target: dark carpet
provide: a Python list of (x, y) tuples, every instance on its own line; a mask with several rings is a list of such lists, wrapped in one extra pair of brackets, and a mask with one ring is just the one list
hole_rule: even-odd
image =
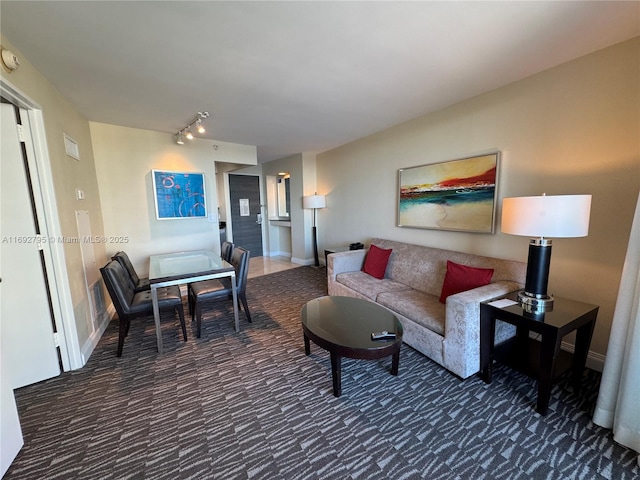
[(85, 367), (15, 392), (26, 444), (6, 475), (5, 479), (520, 479), (638, 479), (635, 453), (614, 443), (610, 433), (590, 422), (600, 378), (597, 372), (586, 370), (583, 389), (576, 395), (566, 381), (555, 386), (546, 418), (535, 413), (535, 382), (500, 365), (494, 369), (493, 383), (487, 386), (476, 375), (463, 382), (410, 347), (402, 346), (399, 376), (390, 375), (390, 359), (371, 361), (343, 359), (342, 397), (332, 396), (329, 354), (312, 343), (310, 357), (305, 356), (299, 312), (309, 299), (326, 294), (325, 270), (303, 267), (249, 280), (247, 293), (254, 323), (249, 324), (241, 312), (241, 333), (234, 332), (231, 302), (225, 302), (204, 312), (202, 338), (196, 339), (194, 324), (190, 324), (188, 342), (181, 341), (177, 319), (163, 317), (164, 354), (158, 355), (152, 318), (133, 321), (121, 358), (116, 358), (117, 324), (112, 322)]

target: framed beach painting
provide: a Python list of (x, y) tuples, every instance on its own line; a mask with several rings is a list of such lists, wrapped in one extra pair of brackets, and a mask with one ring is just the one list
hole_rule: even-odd
[(399, 186), (398, 203), (398, 226), (406, 227), (471, 232), (493, 233), (494, 229), (498, 171), (500, 151), (486, 154), (449, 161), (401, 169), (398, 173)]
[(156, 211), (156, 218), (160, 220), (173, 219), (206, 218), (207, 214), (206, 207), (204, 173), (192, 172), (183, 172), (152, 170), (153, 189)]

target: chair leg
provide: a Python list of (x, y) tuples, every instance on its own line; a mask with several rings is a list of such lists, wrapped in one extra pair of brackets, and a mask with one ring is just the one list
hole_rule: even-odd
[(187, 334), (185, 322), (184, 311), (182, 305), (179, 306), (175, 308), (178, 312), (179, 317), (185, 343), (187, 340)]
[(201, 338), (201, 303), (196, 300), (194, 306), (194, 310), (196, 321), (197, 338)]
[(122, 355), (124, 340), (127, 335), (129, 327), (129, 321), (127, 320), (119, 319), (119, 336), (117, 350), (117, 357), (121, 357)]
[(249, 323), (252, 323), (252, 321), (249, 310), (247, 302), (246, 295), (242, 293), (239, 297), (241, 301), (246, 315)]

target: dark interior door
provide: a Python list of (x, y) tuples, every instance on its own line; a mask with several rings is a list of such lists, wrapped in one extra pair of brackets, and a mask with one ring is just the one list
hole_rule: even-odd
[(240, 175), (229, 174), (229, 181), (230, 202), (231, 210), (231, 221), (234, 244), (250, 251), (250, 257), (263, 256), (262, 243), (262, 235), (259, 178), (258, 176)]

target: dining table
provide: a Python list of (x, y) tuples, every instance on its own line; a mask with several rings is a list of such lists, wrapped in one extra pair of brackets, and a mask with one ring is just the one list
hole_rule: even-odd
[(151, 255), (149, 261), (149, 278), (157, 340), (158, 353), (163, 353), (163, 347), (158, 300), (158, 289), (166, 286), (186, 284), (199, 281), (225, 277), (230, 277), (232, 288), (235, 330), (239, 332), (239, 317), (237, 295), (236, 274), (234, 266), (221, 258), (219, 254), (209, 250), (197, 250)]

